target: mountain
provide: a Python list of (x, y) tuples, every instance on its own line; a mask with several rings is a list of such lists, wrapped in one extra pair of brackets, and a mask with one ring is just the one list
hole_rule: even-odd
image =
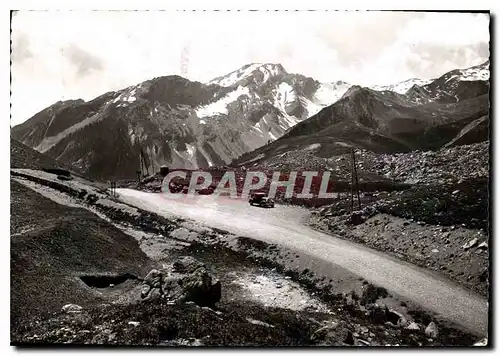
[(178, 76), (158, 77), (121, 90), (107, 93), (87, 102), (80, 100), (61, 101), (43, 110), (30, 119), (11, 129), (11, 137), (62, 162), (72, 165), (88, 176), (97, 179), (135, 178), (138, 168), (150, 174), (162, 165), (178, 168), (197, 168), (243, 162), (296, 150), (315, 148), (319, 155), (331, 155), (351, 147), (365, 148), (377, 152), (403, 152), (419, 149), (434, 149), (442, 146), (476, 142), (488, 136), (489, 114), (489, 62), (469, 68), (453, 70), (430, 82), (412, 79), (389, 87), (365, 88), (343, 82), (322, 83), (299, 74), (290, 74), (279, 64), (251, 64), (205, 83), (193, 82)]
[(348, 89), (342, 98), (313, 116), (297, 124), (279, 139), (263, 147), (243, 155), (233, 162), (236, 165), (257, 165), (286, 154), (288, 159), (295, 154), (299, 155), (304, 151), (312, 152), (319, 157), (330, 157), (348, 152), (349, 148), (360, 148), (381, 153), (408, 152), (414, 150), (428, 150), (437, 149), (446, 145), (469, 144), (488, 140), (489, 116), (489, 62), (469, 68), (453, 70), (422, 86), (414, 85), (404, 94), (391, 91), (379, 91), (354, 85)]
[(378, 91), (392, 91), (400, 94), (404, 94), (411, 88), (415, 85), (420, 87), (430, 83), (433, 80), (428, 80), (416, 78), (410, 78), (412, 79), (405, 80), (395, 84), (387, 85), (376, 85), (369, 87), (372, 89)]
[[(445, 81), (452, 80), (455, 82), (488, 81), (489, 79), (489, 61), (487, 61), (479, 65), (463, 69), (457, 69), (449, 72), (442, 76)], [(417, 86), (414, 90), (418, 90), (419, 87), (424, 87), (437, 79), (428, 79), (412, 78), (390, 85), (376, 85), (369, 87), (372, 89), (378, 91), (392, 91), (401, 94), (406, 94), (412, 87)]]
[(50, 156), (73, 165), (93, 178), (134, 178), (138, 169), (145, 166), (148, 172), (157, 171), (164, 164), (178, 168), (194, 168), (228, 164), (237, 157), (280, 137), (293, 126), (339, 99), (350, 86), (345, 82), (323, 83), (299, 74), (290, 74), (279, 64), (254, 64), (247, 65), (226, 75), (214, 79), (206, 84), (194, 82), (178, 76), (168, 76), (155, 78), (122, 90), (109, 92), (89, 101), (75, 100), (59, 102), (43, 110), (27, 121), (12, 128), (11, 133), (13, 138)]

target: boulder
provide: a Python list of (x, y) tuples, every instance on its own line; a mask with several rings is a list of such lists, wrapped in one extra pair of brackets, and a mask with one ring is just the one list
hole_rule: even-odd
[(351, 225), (358, 225), (363, 223), (366, 219), (366, 218), (362, 211), (354, 211), (348, 218), (347, 223)]
[(68, 313), (79, 313), (84, 309), (80, 306), (75, 304), (67, 304), (62, 307), (62, 311)]
[(182, 289), (181, 296), (177, 299), (180, 301), (192, 301), (201, 306), (214, 306), (221, 298), (221, 284), (219, 280), (213, 283), (212, 278), (204, 268), (200, 268), (193, 273), (181, 278), (178, 282)]
[(336, 336), (336, 332), (335, 332), (338, 326), (338, 323), (332, 321), (321, 327), (313, 332), (311, 336), (311, 340), (312, 342), (316, 342), (324, 340), (328, 340), (332, 339), (332, 337)]
[(486, 338), (484, 338), (479, 341), (473, 344), (473, 346), (484, 347), (484, 346), (488, 346), (488, 339)]
[(389, 322), (395, 326), (402, 327), (406, 327), (408, 323), (408, 322), (404, 315), (403, 314), (391, 309), (386, 309), (386, 318), (388, 322)]
[(415, 322), (410, 322), (408, 326), (407, 325), (405, 329), (410, 330), (420, 330), (420, 326)]
[(205, 265), (191, 256), (183, 256), (173, 262), (173, 270), (178, 273), (193, 273), (199, 268), (205, 268)]
[(478, 249), (487, 250), (488, 248), (488, 243), (485, 241), (483, 242), (482, 243), (478, 245)]
[(152, 269), (146, 276), (143, 280), (141, 291), (141, 298), (143, 299), (149, 296), (150, 293), (155, 290), (158, 289), (161, 295), (165, 294), (164, 293), (163, 288), (165, 272), (157, 269)]
[(435, 339), (439, 335), (437, 325), (433, 322), (432, 322), (426, 327), (425, 332), (425, 334), (430, 337)]
[(471, 240), (467, 243), (462, 246), (464, 250), (467, 250), (477, 245), (478, 241), (478, 240), (479, 239), (475, 238)]
[(220, 281), (214, 281), (204, 264), (190, 256), (186, 256), (180, 258), (174, 262), (172, 268), (173, 272), (171, 274), (166, 270), (155, 270), (150, 271), (143, 281), (143, 286), (141, 292), (141, 298), (147, 297), (152, 290), (158, 289), (161, 296), (166, 298), (176, 303), (181, 302), (193, 302), (200, 306), (204, 306), (213, 307), (221, 298), (221, 291), (222, 287)]

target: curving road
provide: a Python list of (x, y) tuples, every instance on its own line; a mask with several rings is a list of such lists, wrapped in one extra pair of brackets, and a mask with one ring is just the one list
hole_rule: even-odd
[(128, 189), (116, 189), (121, 200), (134, 206), (166, 216), (177, 216), (192, 219), (211, 227), (217, 228), (241, 235), (299, 250), (305, 254), (340, 266), (361, 277), (385, 288), (438, 314), (443, 318), (460, 325), (480, 336), (486, 336), (488, 328), (488, 303), (486, 299), (463, 288), (445, 278), (361, 245), (356, 244), (314, 230), (304, 225), (303, 221), (310, 212), (302, 208), (277, 205), (275, 209), (267, 209), (252, 207), (245, 201), (223, 197), (201, 196), (190, 198), (171, 199), (162, 194), (144, 192)]

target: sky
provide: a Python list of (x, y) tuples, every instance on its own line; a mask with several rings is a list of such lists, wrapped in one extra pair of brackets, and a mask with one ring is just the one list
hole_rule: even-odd
[(11, 75), (11, 126), (18, 124), (59, 100), (79, 99), (89, 100), (111, 90), (117, 90), (156, 77), (175, 74), (203, 83), (250, 63), (281, 63), (288, 72), (304, 74), (324, 83), (340, 80), (364, 86), (391, 84), (411, 78), (435, 78), (450, 70), (479, 64), (489, 59), (489, 16), (484, 14), (345, 11), (254, 12), (244, 11), (239, 12), (113, 11), (18, 11), (12, 18)]

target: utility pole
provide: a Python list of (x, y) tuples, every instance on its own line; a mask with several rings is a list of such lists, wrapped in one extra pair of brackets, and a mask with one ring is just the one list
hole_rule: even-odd
[(111, 190), (111, 194), (113, 198), (116, 198), (116, 181), (111, 181), (110, 184)]
[(154, 157), (154, 147), (151, 151), (150, 160), (152, 172), (151, 172), (153, 176), (155, 174)]
[(140, 153), (139, 154), (139, 170), (136, 172), (138, 177), (138, 181), (140, 182), (142, 175), (143, 170), (143, 166), (142, 157)]
[(142, 162), (143, 162), (147, 177), (148, 175), (149, 177), (149, 171), (148, 166), (147, 157), (142, 148), (141, 146), (140, 150), (140, 154), (142, 158)]
[[(361, 210), (361, 201), (360, 197), (359, 186), (355, 156), (355, 149), (352, 149), (351, 152), (352, 170), (352, 174), (351, 187), (353, 188), (355, 183), (356, 194), (357, 193), (358, 206), (358, 210)], [(353, 193), (353, 189), (351, 189), (351, 212), (353, 208), (353, 199), (354, 201)]]
[[(352, 215), (354, 208), (354, 170), (354, 166), (352, 158), (353, 157), (352, 153), (350, 158), (351, 164), (351, 183), (350, 202), (350, 212)], [(352, 151), (353, 153), (353, 150)]]

